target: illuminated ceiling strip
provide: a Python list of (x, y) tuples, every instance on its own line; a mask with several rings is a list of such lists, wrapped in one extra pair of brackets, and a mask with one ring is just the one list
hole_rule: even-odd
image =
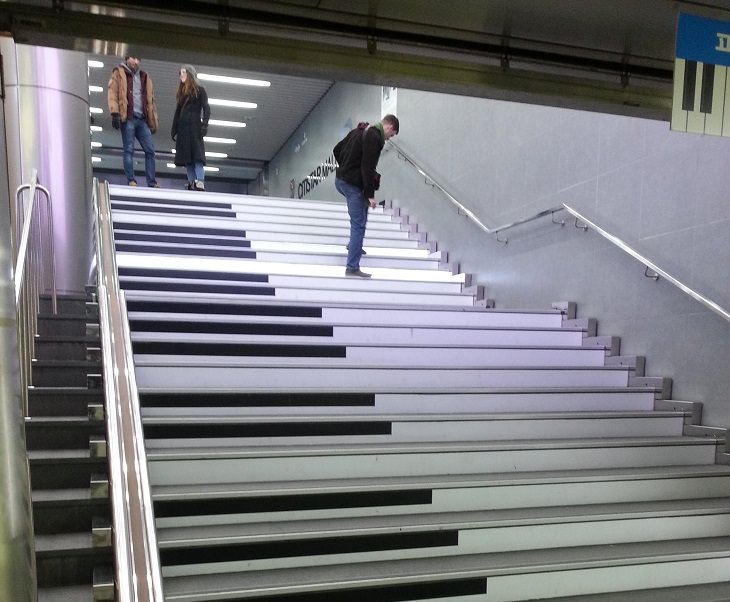
[(102, 68), (104, 67), (104, 63), (100, 61), (94, 60), (89, 60), (88, 59), (87, 64), (89, 68)]
[(210, 98), (209, 100), (209, 104), (215, 106), (221, 106), (237, 108), (253, 109), (257, 108), (257, 104), (252, 102), (228, 100), (224, 99)]
[(90, 93), (94, 93), (103, 92), (103, 87), (99, 86), (90, 85), (89, 87), (89, 91)]
[(238, 128), (242, 128), (246, 127), (246, 122), (228, 121), (224, 120), (210, 119), (209, 121), (209, 125), (213, 125), (227, 127)]
[(204, 141), (209, 143), (232, 144), (236, 144), (237, 141), (235, 139), (218, 137), (205, 136)]
[(246, 78), (225, 76), (203, 73), (199, 73), (198, 78), (203, 81), (207, 81), (240, 85), (244, 85), (262, 87), (269, 87), (271, 83), (265, 80), (258, 80)]
[(89, 110), (90, 113), (99, 114), (103, 113), (103, 109), (98, 107), (90, 107)]

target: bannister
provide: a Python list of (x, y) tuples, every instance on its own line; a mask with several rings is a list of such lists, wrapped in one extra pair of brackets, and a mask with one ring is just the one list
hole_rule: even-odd
[[(53, 241), (53, 218), (50, 192), (38, 183), (37, 170), (32, 170), (30, 183), (19, 186), (16, 192), (15, 232), (16, 238), (14, 285), (18, 324), (18, 342), (20, 357), (20, 372), (23, 395), (23, 410), (27, 417), (27, 389), (32, 383), (31, 363), (34, 355), (34, 342), (37, 331), (37, 318), (41, 294), (50, 290), (53, 314), (57, 313), (57, 298)], [(44, 193), (46, 213), (43, 215), (37, 201), (37, 192)], [(29, 191), (27, 204), (23, 202), (23, 191)]]
[(568, 205), (563, 204), (562, 208), (572, 215), (578, 220), (626, 253), (630, 255), (640, 262), (647, 268), (653, 271), (656, 275), (665, 279), (685, 293), (728, 321), (730, 321), (730, 313), (718, 304), (685, 284), (630, 247), (622, 240), (616, 236), (609, 233)]
[[(656, 276), (652, 278), (662, 277), (685, 293), (728, 321), (730, 321), (730, 312), (717, 303), (688, 286), (633, 249), (619, 238), (603, 229), (566, 204), (542, 210), (525, 218), (493, 228), (488, 227), (470, 210), (460, 202), (432, 177), (414, 160), (391, 140), (387, 141), (403, 160), (414, 168), (426, 179), (426, 183), (436, 188), (463, 214), (471, 220), (481, 229), (488, 234), (495, 234), (498, 242), (507, 244), (507, 239), (499, 239), (499, 233), (520, 225), (548, 216), (552, 216), (557, 212), (566, 211), (607, 240), (642, 263), (648, 269), (652, 270)], [(557, 221), (552, 217), (552, 223), (563, 226), (564, 220)]]
[[(499, 242), (503, 244), (507, 244), (507, 239), (499, 239), (499, 233), (509, 229), (561, 211), (564, 207), (558, 206), (544, 210), (525, 218), (493, 228), (487, 226), (470, 210), (460, 202), (430, 175), (413, 159), (396, 144), (392, 140), (388, 140), (389, 145), (396, 151), (399, 157), (418, 171), (431, 186), (439, 190), (457, 209), (459, 213), (464, 215), (487, 234), (494, 234)], [(553, 223), (563, 224), (553, 220)]]
[(164, 597), (142, 428), (125, 299), (120, 288), (114, 250), (114, 240), (108, 186), (94, 180), (93, 199), (96, 218), (96, 257), (99, 297), (100, 330), (102, 347), (108, 441), (108, 449), (116, 571), (115, 580), (118, 600), (133, 600), (137, 602), (162, 602)]

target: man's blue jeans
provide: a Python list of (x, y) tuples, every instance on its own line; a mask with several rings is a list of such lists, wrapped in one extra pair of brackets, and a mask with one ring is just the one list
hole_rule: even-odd
[(155, 165), (155, 150), (151, 132), (144, 118), (133, 117), (121, 124), (121, 130), (123, 146), (123, 166), (128, 182), (135, 179), (133, 155), (135, 138), (139, 141), (145, 156), (145, 175), (148, 186), (153, 186), (156, 182)]
[(360, 269), (360, 261), (362, 254), (362, 246), (366, 229), (369, 204), (365, 198), (361, 189), (346, 182), (338, 178), (335, 181), (335, 188), (346, 198), (349, 217), (350, 217), (350, 236), (348, 248), (347, 268), (355, 270)]

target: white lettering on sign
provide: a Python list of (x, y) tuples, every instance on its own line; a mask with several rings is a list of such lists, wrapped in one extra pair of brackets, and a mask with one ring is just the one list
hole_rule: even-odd
[(730, 34), (721, 33), (717, 33), (718, 40), (718, 44), (715, 49), (716, 50), (722, 52), (730, 52)]

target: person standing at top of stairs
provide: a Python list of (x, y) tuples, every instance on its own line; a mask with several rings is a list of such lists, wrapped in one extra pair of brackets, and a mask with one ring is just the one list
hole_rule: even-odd
[(370, 127), (363, 121), (334, 146), (333, 153), (337, 163), (335, 187), (346, 198), (350, 224), (350, 236), (348, 246), (348, 254), (345, 275), (370, 279), (371, 274), (361, 271), (360, 260), (363, 253), (362, 247), (367, 223), (368, 207), (376, 207), (375, 192), (379, 187), (380, 176), (376, 171), (378, 161), (386, 140), (399, 133), (399, 121), (395, 115), (388, 114), (379, 122)]
[(158, 188), (155, 169), (155, 148), (152, 136), (158, 128), (158, 117), (152, 80), (148, 74), (139, 68), (140, 58), (133, 56), (126, 56), (125, 61), (113, 68), (108, 84), (108, 105), (114, 129), (121, 130), (123, 145), (123, 165), (128, 185), (137, 186), (134, 171), (133, 155), (135, 138), (139, 141), (145, 156), (145, 175), (148, 186)]
[(204, 190), (204, 167), (206, 162), (205, 157), (204, 138), (207, 132), (210, 115), (210, 107), (207, 93), (204, 87), (200, 85), (195, 69), (190, 65), (183, 65), (179, 71), (179, 83), (176, 95), (177, 103), (172, 124), (171, 135), (176, 144), (174, 161), (176, 166), (182, 166), (186, 168), (188, 181), (187, 190)]

